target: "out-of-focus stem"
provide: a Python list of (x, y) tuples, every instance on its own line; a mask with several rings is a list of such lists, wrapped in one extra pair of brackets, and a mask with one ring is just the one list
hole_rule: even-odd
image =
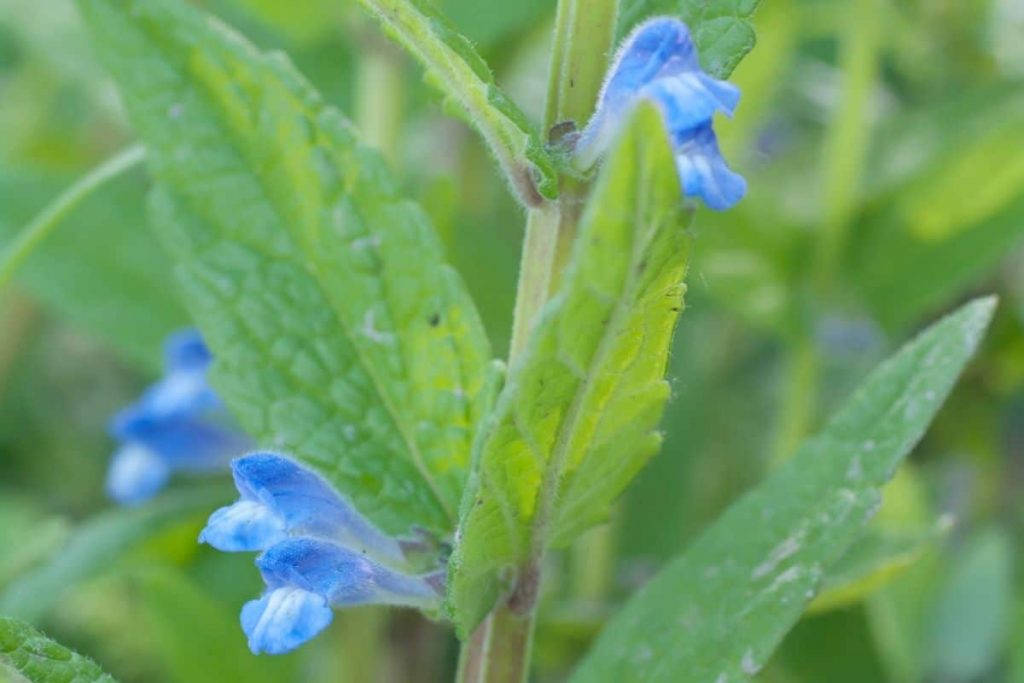
[(368, 40), (357, 66), (355, 101), (355, 122), (366, 141), (378, 149), (392, 166), (398, 165), (399, 133), (403, 100), (402, 68), (398, 56), (390, 45), (376, 40)]
[(592, 605), (599, 604), (605, 601), (612, 584), (615, 555), (615, 526), (613, 522), (592, 529), (579, 538), (572, 547), (572, 588), (574, 596), (579, 601)]
[(75, 207), (102, 185), (133, 167), (143, 160), (145, 153), (143, 146), (133, 146), (120, 152), (93, 169), (73, 184), (40, 212), (19, 234), (0, 256), (0, 289), (7, 284), (17, 269)]
[[(840, 65), (842, 72), (842, 92), (840, 101), (828, 128), (823, 149), (824, 209), (812, 276), (818, 295), (826, 299), (833, 296), (857, 201), (871, 128), (870, 106), (872, 92), (877, 75), (884, 20), (885, 0), (856, 0), (848, 5), (849, 19), (844, 25), (849, 28), (841, 34)], [(792, 453), (813, 426), (821, 362), (811, 328), (790, 348), (785, 393), (779, 418), (773, 461), (776, 465)]]
[(852, 15), (841, 38), (840, 64), (842, 71), (842, 93), (840, 103), (830, 123), (824, 144), (823, 169), (825, 180), (823, 223), (815, 266), (817, 283), (823, 293), (830, 293), (845, 245), (859, 190), (870, 132), (870, 104), (873, 87), (877, 76), (880, 46), (884, 24), (884, 0), (857, 0), (847, 6)]
[(794, 343), (790, 350), (785, 369), (783, 394), (772, 456), (772, 465), (779, 465), (792, 455), (813, 426), (820, 362), (813, 340), (804, 338)]

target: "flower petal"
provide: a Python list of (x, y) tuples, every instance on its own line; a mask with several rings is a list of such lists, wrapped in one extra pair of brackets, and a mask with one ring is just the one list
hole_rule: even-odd
[(219, 550), (227, 552), (256, 551), (267, 548), (286, 537), (284, 521), (271, 509), (259, 502), (248, 500), (242, 500), (229, 506), (223, 507), (213, 513), (199, 536), (199, 542), (205, 542)]
[(170, 374), (176, 372), (192, 370), (205, 371), (212, 361), (212, 355), (197, 329), (189, 328), (170, 334), (164, 342), (164, 355), (166, 372)]
[(333, 618), (333, 613), (323, 596), (297, 588), (283, 587), (270, 590), (258, 600), (248, 602), (242, 609), (241, 622), (243, 630), (247, 636), (250, 649), (253, 653), (281, 654), (292, 650), (315, 636), (330, 624)]
[(609, 71), (609, 75), (603, 88), (599, 100), (602, 107), (620, 108), (627, 105), (637, 91), (657, 78), (688, 72), (698, 71), (700, 67), (688, 28), (680, 21), (666, 17), (652, 19), (638, 26), (625, 41)]
[(328, 483), (312, 470), (290, 459), (274, 453), (262, 452), (244, 456), (231, 462), (236, 485), (243, 498), (261, 502), (282, 519), (285, 528), (290, 535), (315, 537), (337, 542), (390, 563), (404, 564), (404, 556), (396, 540), (380, 531), (367, 520)]
[(728, 82), (716, 79), (702, 70), (688, 28), (679, 20), (669, 17), (659, 17), (640, 25), (625, 41), (606, 78), (595, 113), (576, 140), (573, 164), (580, 172), (589, 169), (607, 149), (632, 106), (643, 99), (651, 100), (659, 106), (676, 158), (684, 195), (702, 198), (710, 208), (718, 210), (729, 208), (742, 198), (746, 190), (745, 180), (729, 168), (721, 156), (711, 126), (715, 114), (720, 111), (731, 116), (740, 99), (739, 89)]
[(695, 136), (681, 146), (676, 158), (684, 195), (690, 197), (700, 197), (710, 209), (720, 211), (729, 209), (739, 201), (746, 193), (746, 182), (744, 178), (730, 169), (720, 154), (714, 134), (709, 125), (696, 132)]
[(268, 587), (292, 586), (325, 596), (333, 606), (343, 606), (374, 603), (415, 606), (431, 608), (437, 606), (439, 595), (424, 577), (406, 575), (389, 569), (375, 562), (366, 556), (330, 542), (308, 538), (294, 538), (277, 543), (257, 559), (256, 563)]
[(170, 475), (170, 469), (160, 456), (144, 446), (136, 443), (126, 443), (114, 455), (107, 473), (106, 490), (111, 498), (124, 505), (137, 505), (152, 497), (165, 485)]
[(205, 471), (223, 468), (232, 457), (249, 446), (248, 439), (232, 430), (196, 417), (159, 417), (133, 407), (121, 411), (111, 420), (110, 429), (113, 436), (121, 441), (141, 444), (165, 460), (169, 468), (176, 470)]
[(702, 74), (691, 73), (668, 79), (661, 79), (649, 85), (642, 91), (642, 95), (655, 101), (661, 108), (664, 114), (666, 127), (672, 135), (707, 124), (718, 110), (731, 114), (739, 98), (739, 90), (730, 84), (711, 79)]

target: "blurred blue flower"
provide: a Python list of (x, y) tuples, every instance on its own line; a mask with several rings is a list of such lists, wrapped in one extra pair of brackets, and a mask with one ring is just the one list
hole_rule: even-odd
[(650, 100), (660, 107), (675, 155), (684, 196), (699, 197), (713, 210), (729, 209), (745, 195), (746, 181), (730, 169), (721, 155), (712, 126), (714, 114), (720, 111), (730, 116), (738, 104), (740, 93), (734, 85), (714, 78), (703, 72), (687, 26), (677, 19), (662, 17), (652, 19), (637, 27), (625, 41), (607, 76), (599, 98), (596, 112), (578, 138), (573, 163), (583, 170), (590, 168), (607, 148), (631, 108), (640, 100)]
[(132, 505), (142, 503), (157, 493), (175, 472), (202, 472), (225, 469), (231, 457), (249, 448), (249, 440), (231, 424), (226, 410), (206, 380), (206, 372), (213, 358), (196, 330), (185, 330), (169, 336), (165, 344), (165, 375), (145, 391), (137, 402), (119, 411), (108, 424), (109, 433), (121, 444), (110, 463), (106, 484), (108, 495), (121, 504)]
[(438, 575), (410, 576), (388, 569), (360, 553), (324, 540), (308, 538), (293, 538), (276, 543), (255, 561), (268, 588), (261, 598), (248, 602), (242, 609), (241, 622), (252, 652), (276, 654), (287, 652), (310, 639), (329, 625), (333, 617), (332, 608), (368, 604), (383, 604), (435, 609), (441, 604)]
[(198, 539), (224, 551), (254, 551), (263, 550), (290, 536), (310, 537), (333, 541), (391, 564), (404, 564), (404, 556), (397, 540), (378, 530), (316, 473), (288, 458), (270, 452), (259, 452), (233, 460), (231, 465), (240, 500), (213, 513)]

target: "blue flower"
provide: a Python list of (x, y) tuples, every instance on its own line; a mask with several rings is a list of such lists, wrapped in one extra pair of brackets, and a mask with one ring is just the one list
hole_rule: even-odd
[(384, 604), (436, 609), (441, 601), (435, 575), (409, 576), (386, 568), (360, 553), (324, 540), (308, 538), (296, 538), (280, 541), (258, 557), (256, 563), (268, 588), (262, 597), (246, 604), (241, 611), (241, 623), (253, 653), (279, 654), (290, 651), (315, 636), (332, 622), (332, 608), (368, 604)]
[(713, 78), (701, 69), (695, 47), (685, 24), (676, 19), (664, 17), (652, 19), (637, 27), (625, 41), (607, 76), (598, 101), (597, 110), (577, 140), (573, 164), (584, 170), (591, 167), (607, 148), (631, 108), (641, 100), (652, 100), (660, 109), (675, 154), (684, 196), (701, 198), (713, 210), (729, 209), (745, 195), (746, 181), (730, 169), (721, 156), (711, 122), (716, 112), (732, 115), (739, 100), (739, 90), (733, 84)]
[(198, 539), (224, 551), (266, 551), (255, 560), (267, 587), (262, 597), (244, 605), (240, 619), (252, 652), (278, 654), (290, 651), (315, 636), (332, 622), (333, 608), (365, 604), (385, 604), (437, 609), (444, 586), (444, 571), (412, 576), (397, 569), (408, 567), (400, 542), (378, 530), (321, 477), (306, 466), (276, 453), (258, 452), (235, 459), (231, 465), (240, 500), (213, 513)]
[(404, 556), (397, 540), (379, 531), (316, 473), (290, 459), (273, 453), (261, 452), (244, 456), (233, 461), (231, 465), (240, 500), (213, 513), (198, 539), (224, 551), (252, 551), (263, 550), (288, 537), (297, 536), (329, 540), (370, 555), (381, 561), (400, 566), (404, 564)]
[(108, 471), (106, 489), (111, 498), (125, 505), (138, 504), (155, 495), (175, 472), (202, 472), (225, 469), (230, 458), (249, 447), (249, 440), (231, 425), (226, 410), (205, 378), (212, 358), (197, 331), (187, 330), (170, 335), (165, 344), (165, 375), (145, 391), (138, 401), (118, 412), (110, 421), (107, 429), (121, 445), (113, 457)]

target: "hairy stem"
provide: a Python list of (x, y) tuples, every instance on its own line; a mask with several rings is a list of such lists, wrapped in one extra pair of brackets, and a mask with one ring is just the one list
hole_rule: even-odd
[(618, 10), (618, 0), (561, 0), (558, 5), (544, 126), (546, 130), (561, 122), (574, 121), (581, 128), (590, 117), (603, 81), (610, 55)]
[(532, 605), (526, 613), (520, 613), (510, 601), (498, 606), (474, 632), (461, 653), (457, 683), (520, 683), (527, 680), (532, 644), (535, 611)]
[(483, 138), (516, 195), (525, 207), (538, 207), (544, 202), (535, 172), (544, 173), (536, 167), (537, 159), (533, 152), (529, 132), (522, 127), (518, 112), (501, 105), (492, 76), (466, 41), (454, 36), (454, 32), (425, 0), (360, 0), (360, 4), (379, 21), (389, 35), (419, 61), (442, 87), (443, 92), (461, 107), (468, 119)]
[[(599, 93), (611, 48), (619, 0), (560, 0), (558, 4), (544, 131), (563, 121), (573, 121), (581, 127), (592, 113)], [(516, 301), (509, 361), (510, 368), (526, 347), (532, 329), (540, 312), (558, 286), (561, 274), (567, 264), (585, 199), (589, 191), (589, 183), (562, 177), (558, 201), (533, 207), (528, 214)], [(500, 602), (464, 645), (460, 663), (460, 683), (523, 683), (528, 673), (537, 596), (539, 591), (542, 556), (532, 556), (527, 566), (521, 567), (511, 595)]]
[[(572, 121), (581, 127), (592, 114), (601, 87), (611, 50), (618, 9), (618, 0), (560, 0), (558, 5), (544, 124), (545, 131), (565, 121)], [(589, 184), (564, 176), (560, 181), (560, 196), (555, 206), (545, 205), (531, 210), (528, 215), (513, 325), (510, 364), (523, 348), (537, 314), (557, 287), (559, 277), (567, 262), (584, 202), (589, 190)]]
[(142, 161), (145, 155), (144, 147), (133, 146), (120, 152), (93, 169), (86, 175), (77, 181), (42, 210), (18, 235), (0, 256), (0, 289), (8, 283), (16, 270), (77, 205), (105, 183), (130, 169)]

